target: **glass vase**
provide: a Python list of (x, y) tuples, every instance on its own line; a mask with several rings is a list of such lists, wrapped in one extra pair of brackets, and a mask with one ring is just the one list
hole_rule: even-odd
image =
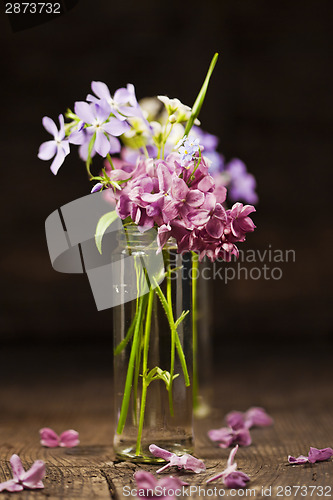
[(114, 286), (119, 296), (118, 305), (114, 309), (114, 374), (115, 420), (114, 450), (118, 459), (152, 463), (164, 461), (153, 456), (149, 451), (149, 444), (155, 444), (177, 454), (193, 453), (193, 420), (192, 370), (193, 356), (192, 331), (192, 257), (190, 253), (179, 255), (173, 241), (167, 243), (162, 252), (158, 252), (155, 228), (142, 234), (135, 225), (128, 225), (120, 238), (117, 255), (118, 281)]

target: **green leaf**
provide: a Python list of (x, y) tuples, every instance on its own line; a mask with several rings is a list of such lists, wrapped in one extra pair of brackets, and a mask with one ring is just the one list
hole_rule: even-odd
[[(171, 376), (170, 377), (170, 373), (166, 370), (163, 370), (160, 368), (156, 366), (148, 372), (145, 378), (145, 379), (147, 386), (153, 381), (156, 380), (161, 380), (165, 383), (167, 391), (169, 389)], [(179, 374), (175, 374), (174, 376), (173, 374), (173, 380), (179, 376)]]
[(179, 325), (189, 313), (189, 310), (185, 311), (183, 311), (180, 316), (175, 323), (175, 324), (176, 329)]
[(101, 250), (102, 240), (104, 234), (107, 229), (118, 217), (118, 216), (115, 210), (114, 210), (103, 215), (99, 220), (96, 229), (95, 238), (95, 242), (98, 250), (101, 255), (102, 253), (102, 248)]
[(215, 53), (210, 65), (205, 79), (200, 91), (192, 108), (192, 112), (185, 129), (184, 136), (188, 135), (193, 125), (195, 120), (198, 116), (205, 98), (209, 82), (211, 76), (217, 61), (218, 57), (218, 53)]

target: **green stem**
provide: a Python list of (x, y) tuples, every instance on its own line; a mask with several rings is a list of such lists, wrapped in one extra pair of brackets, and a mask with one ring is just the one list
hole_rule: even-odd
[(117, 433), (120, 434), (122, 433), (124, 428), (128, 412), (132, 386), (133, 380), (133, 376), (136, 354), (139, 348), (140, 332), (142, 314), (144, 298), (142, 295), (139, 299), (138, 314), (137, 320), (134, 331), (133, 340), (130, 357), (128, 365), (125, 386), (120, 415), (117, 428)]
[(192, 332), (193, 354), (193, 380), (192, 384), (193, 396), (193, 406), (195, 410), (198, 406), (198, 367), (197, 363), (198, 349), (198, 342), (197, 319), (197, 289), (198, 267), (198, 255), (194, 252), (192, 252)]
[(92, 137), (89, 143), (88, 148), (88, 156), (86, 162), (86, 168), (89, 178), (90, 181), (92, 177), (93, 177), (90, 170), (91, 159), (91, 155), (92, 151), (96, 138), (96, 132), (95, 132)]
[(142, 147), (144, 151), (146, 157), (149, 158), (149, 154), (146, 146), (145, 143)]
[(146, 401), (147, 389), (148, 385), (146, 382), (146, 377), (148, 369), (148, 353), (150, 336), (151, 324), (152, 313), (154, 294), (154, 290), (150, 288), (149, 294), (148, 303), (144, 336), (143, 361), (142, 373), (143, 373), (142, 393), (141, 398), (140, 415), (137, 440), (136, 449), (136, 455), (141, 455), (141, 442), (144, 420)]
[(197, 164), (196, 164), (190, 177), (190, 182), (192, 182), (195, 178), (195, 176), (194, 175), (201, 162), (202, 158), (201, 150), (199, 147), (199, 156)]
[(165, 143), (166, 145), (167, 139), (168, 139), (170, 135), (174, 124), (172, 123), (171, 122), (170, 126), (171, 124), (170, 129), (168, 133), (166, 133), (167, 129), (167, 126), (169, 122), (167, 122), (165, 126), (165, 130), (163, 136), (163, 140), (162, 151), (161, 158), (164, 159)]
[(133, 404), (134, 420), (136, 426), (137, 424), (137, 399), (138, 389), (140, 370), (142, 350), (142, 325), (144, 321), (144, 312), (145, 304), (143, 307), (143, 311), (141, 320), (140, 324), (139, 337), (138, 348), (136, 353), (135, 362), (134, 374), (133, 393)]
[(211, 76), (218, 58), (218, 53), (215, 54), (210, 64), (206, 77), (199, 93), (196, 99), (192, 109), (191, 115), (188, 121), (185, 129), (184, 136), (188, 135), (193, 125), (195, 120), (198, 116), (205, 98), (209, 82)]
[(116, 169), (115, 168), (112, 161), (110, 154), (108, 152), (107, 157), (107, 158), (110, 164), (112, 170)]
[(175, 340), (177, 352), (181, 363), (182, 369), (184, 375), (185, 383), (186, 387), (190, 386), (190, 381), (186, 363), (185, 355), (184, 354), (177, 331), (174, 325), (173, 317), (170, 315), (169, 306), (167, 301), (160, 287), (155, 279), (154, 286), (155, 284), (155, 290), (158, 296), (165, 311), (170, 327), (171, 328), (175, 328)]
[(170, 263), (168, 258), (167, 267), (167, 301), (169, 308), (171, 318), (172, 316), (171, 333), (171, 350), (170, 373), (170, 381), (168, 390), (169, 398), (169, 403), (170, 415), (172, 416), (174, 415), (172, 395), (173, 376), (174, 372), (175, 356), (175, 339), (176, 329), (173, 315), (172, 302), (172, 295), (170, 273)]
[(137, 316), (138, 311), (136, 309), (135, 315), (131, 324), (127, 332), (126, 336), (118, 345), (114, 350), (114, 355), (117, 355), (121, 353), (126, 346), (129, 341), (133, 335), (135, 324), (136, 324)]

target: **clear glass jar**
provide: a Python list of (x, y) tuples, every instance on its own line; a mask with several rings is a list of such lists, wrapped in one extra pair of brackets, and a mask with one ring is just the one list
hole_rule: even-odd
[[(114, 447), (117, 458), (141, 462), (158, 462), (163, 460), (153, 457), (149, 450), (149, 444), (155, 444), (177, 454), (193, 453), (193, 432), (192, 367), (193, 352), (192, 347), (192, 292), (191, 273), (192, 261), (190, 253), (181, 255), (177, 254), (175, 241), (168, 242), (161, 253), (157, 254), (156, 229), (141, 234), (134, 225), (128, 225), (119, 240), (119, 251), (117, 256), (119, 268), (118, 283), (114, 283), (115, 290), (122, 295), (121, 304), (114, 308), (114, 385), (116, 422), (115, 423)], [(133, 297), (133, 286), (136, 291), (134, 300), (126, 301), (126, 297)]]

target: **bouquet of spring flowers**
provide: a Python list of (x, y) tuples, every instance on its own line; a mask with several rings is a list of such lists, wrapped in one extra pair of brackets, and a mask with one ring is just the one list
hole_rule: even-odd
[[(154, 230), (157, 236), (157, 252), (162, 252), (170, 240), (175, 242), (178, 253), (192, 252), (194, 266), (206, 256), (212, 261), (219, 259), (226, 261), (238, 256), (237, 244), (244, 241), (247, 233), (253, 231), (255, 227), (249, 215), (256, 210), (252, 205), (244, 205), (238, 201), (230, 208), (226, 207), (227, 187), (232, 200), (238, 194), (245, 201), (256, 201), (254, 179), (240, 160), (234, 160), (225, 166), (222, 156), (216, 151), (217, 141), (215, 137), (201, 130), (198, 117), (217, 58), (215, 54), (202, 87), (192, 108), (165, 96), (137, 101), (133, 84), (119, 89), (112, 96), (105, 83), (93, 81), (91, 87), (93, 93), (87, 95), (86, 101), (75, 102), (74, 111), (67, 110), (65, 123), (63, 115), (59, 116), (59, 131), (51, 118), (43, 117), (43, 126), (55, 138), (40, 145), (38, 156), (43, 160), (53, 159), (50, 171), (57, 173), (73, 145), (79, 146), (79, 155), (85, 163), (88, 176), (93, 183), (92, 193), (103, 191), (112, 209), (101, 217), (96, 227), (95, 239), (98, 250), (102, 253), (102, 238), (108, 227), (119, 217), (126, 228), (133, 224), (142, 234)], [(175, 352), (178, 356), (179, 365), (186, 387), (191, 384), (183, 345), (185, 324), (192, 315), (193, 337), (193, 349), (196, 345), (196, 291), (193, 283), (191, 314), (184, 309), (176, 319), (171, 290), (171, 270), (166, 266), (166, 292), (157, 283), (149, 284), (149, 293), (143, 296), (139, 291), (145, 273), (137, 271), (138, 292), (131, 321), (115, 350), (117, 356), (126, 348), (130, 349), (123, 384), (121, 406), (118, 413), (118, 435), (123, 433), (132, 397), (134, 418), (137, 428), (135, 456), (143, 455), (141, 443), (146, 408), (147, 388), (155, 379), (165, 382), (169, 401), (170, 415), (174, 416), (173, 387), (177, 376)], [(148, 356), (152, 325), (154, 294), (162, 305), (170, 329), (169, 370), (157, 365), (150, 368)], [(196, 388), (196, 353), (194, 353), (193, 368), (193, 384)], [(103, 162), (93, 170), (93, 163), (100, 156)], [(138, 387), (142, 383), (140, 402)]]
[[(43, 117), (43, 124), (46, 130), (54, 136), (54, 140), (48, 141), (41, 145), (38, 155), (43, 161), (54, 157), (50, 170), (56, 175), (72, 145), (79, 145), (79, 156), (85, 161), (89, 179), (96, 182), (91, 192), (107, 190), (110, 201), (114, 203), (116, 213), (122, 220), (134, 222), (142, 233), (156, 226), (161, 249), (171, 236), (176, 239), (179, 252), (192, 251), (198, 253), (201, 260), (206, 254), (211, 260), (219, 258), (229, 262), (233, 254), (237, 257), (238, 251), (236, 244), (245, 240), (246, 233), (253, 231), (255, 227), (249, 216), (256, 208), (237, 202), (228, 210), (225, 206), (227, 191), (226, 186), (233, 175), (239, 186), (246, 184), (248, 198), (256, 200), (256, 195), (250, 191), (254, 186), (252, 176), (244, 171), (244, 164), (234, 162), (223, 171), (225, 175), (217, 176), (217, 172), (221, 169), (221, 157), (215, 154), (216, 162), (212, 164), (212, 137), (202, 132), (197, 125), (191, 134), (192, 125), (199, 124), (197, 118), (203, 102), (210, 77), (216, 61), (216, 55), (211, 65), (204, 84), (192, 109), (179, 101), (165, 96), (157, 96), (164, 105), (165, 111), (158, 121), (150, 119), (156, 112), (156, 102), (143, 102), (142, 108), (136, 98), (133, 85), (118, 89), (112, 97), (107, 86), (101, 82), (91, 82), (94, 95), (88, 94), (86, 101), (75, 102), (74, 112), (68, 110), (66, 116), (70, 121), (65, 124), (63, 116), (59, 115), (59, 131), (51, 118)], [(92, 160), (97, 156), (107, 159), (96, 176), (91, 173)], [(238, 194), (236, 182), (231, 194)], [(207, 157), (205, 143), (209, 144)], [(110, 215), (110, 224), (114, 218)], [(120, 158), (114, 157), (120, 153)]]

